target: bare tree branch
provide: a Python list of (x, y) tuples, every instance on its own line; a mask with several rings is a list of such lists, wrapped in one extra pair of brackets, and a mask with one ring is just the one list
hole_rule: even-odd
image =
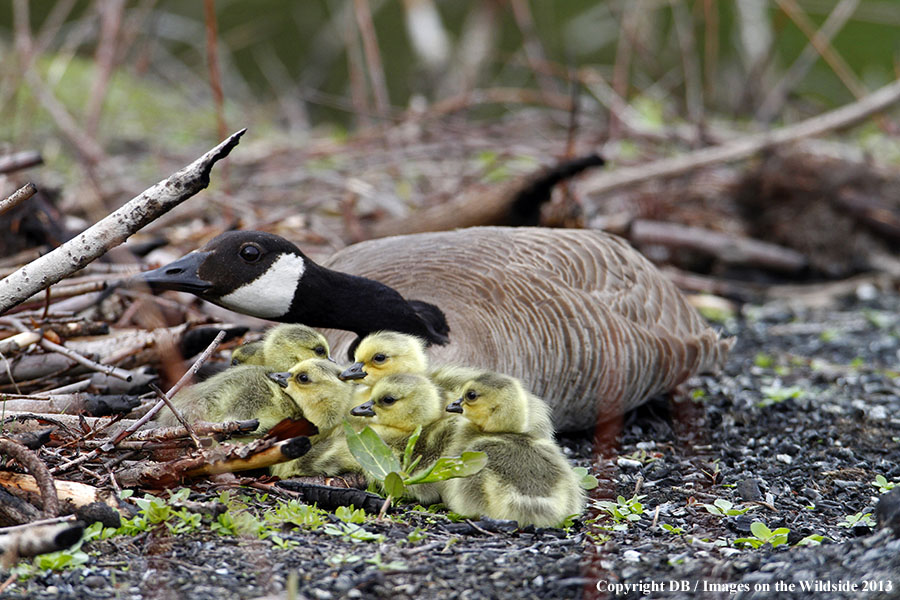
[(71, 240), (0, 281), (0, 315), (39, 291), (45, 289), (86, 265), (112, 248), (122, 243), (135, 232), (208, 186), (210, 170), (215, 163), (229, 154), (246, 130), (240, 130), (186, 167), (150, 188)]

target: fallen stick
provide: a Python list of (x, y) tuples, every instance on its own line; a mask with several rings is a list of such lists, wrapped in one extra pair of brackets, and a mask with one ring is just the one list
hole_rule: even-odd
[(780, 129), (750, 135), (715, 146), (702, 149), (682, 155), (586, 176), (581, 187), (592, 195), (597, 196), (631, 185), (659, 178), (678, 176), (702, 167), (746, 158), (762, 151), (852, 125), (900, 101), (900, 79), (855, 102), (837, 109)]
[(23, 412), (36, 412), (46, 414), (74, 414), (83, 413), (90, 416), (98, 417), (109, 416), (115, 414), (126, 414), (139, 405), (140, 401), (137, 397), (124, 395), (103, 395), (78, 393), (78, 394), (55, 395), (43, 398), (32, 397), (26, 398), (11, 398), (7, 394), (0, 398), (0, 410)]
[(208, 186), (210, 171), (215, 163), (229, 154), (246, 130), (240, 130), (186, 167), (138, 195), (120, 208), (74, 238), (0, 281), (0, 315), (32, 295), (54, 284), (125, 241), (132, 234)]
[(81, 539), (85, 526), (80, 522), (43, 525), (35, 525), (0, 536), (0, 567), (9, 568), (21, 557), (31, 557), (68, 548), (76, 543)]
[(195, 477), (263, 468), (300, 457), (306, 453), (311, 447), (308, 437), (302, 436), (276, 442), (268, 438), (241, 445), (224, 444), (203, 453), (195, 453), (189, 456), (162, 463), (143, 463), (116, 473), (117, 481), (124, 487), (157, 487), (168, 488)]
[(804, 255), (794, 250), (774, 244), (736, 235), (717, 232), (702, 228), (673, 223), (639, 219), (633, 222), (628, 237), (635, 245), (656, 244), (676, 248), (686, 248), (714, 256), (725, 263), (747, 265), (766, 268), (784, 272), (797, 272), (806, 267), (808, 263)]
[(41, 154), (35, 151), (25, 151), (14, 154), (0, 157), (0, 174), (4, 174), (43, 164), (43, 160)]
[(17, 206), (37, 193), (37, 189), (33, 183), (28, 183), (5, 199), (0, 202), (0, 216)]
[(571, 178), (588, 169), (602, 165), (603, 161), (599, 156), (590, 155), (563, 161), (553, 167), (512, 179), (499, 185), (476, 185), (458, 197), (428, 208), (419, 210), (404, 218), (380, 221), (367, 230), (367, 236), (374, 238), (431, 231), (442, 231), (457, 228), (484, 225), (537, 225), (540, 217), (540, 205), (549, 198), (553, 188), (557, 183)]
[[(122, 502), (111, 489), (102, 489), (80, 482), (61, 480), (54, 480), (54, 487), (60, 501), (66, 503), (75, 508), (80, 508), (96, 502), (101, 502), (116, 510), (121, 510)], [(0, 471), (0, 485), (10, 491), (15, 490), (28, 493), (38, 493), (39, 489), (36, 480), (33, 476), (4, 471)]]
[(34, 491), (39, 491), (45, 517), (57, 517), (60, 511), (59, 501), (52, 476), (44, 463), (30, 450), (24, 446), (7, 439), (0, 439), (0, 452), (10, 458), (14, 458), (18, 463), (32, 473), (31, 479), (35, 482)]

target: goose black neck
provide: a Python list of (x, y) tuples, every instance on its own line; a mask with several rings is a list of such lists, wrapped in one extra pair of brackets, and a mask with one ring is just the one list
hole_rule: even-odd
[(324, 327), (351, 331), (362, 337), (376, 331), (389, 330), (417, 336), (423, 339), (429, 344), (446, 344), (449, 340), (446, 334), (449, 330), (444, 314), (438, 307), (419, 301), (407, 301), (394, 289), (377, 281), (328, 269), (307, 260), (305, 271), (298, 284), (289, 312), (278, 320), (292, 322), (300, 322), (312, 327)]

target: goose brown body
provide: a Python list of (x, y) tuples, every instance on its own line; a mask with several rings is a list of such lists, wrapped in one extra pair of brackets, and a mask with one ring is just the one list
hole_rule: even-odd
[[(691, 375), (720, 368), (734, 340), (721, 340), (666, 277), (622, 238), (594, 230), (479, 227), (448, 232), (428, 233), (378, 239), (349, 246), (322, 262), (325, 267), (381, 281), (406, 297), (433, 303), (445, 313), (450, 329), (450, 344), (428, 348), (432, 362), (470, 365), (512, 375), (551, 406), (557, 430), (573, 430), (616, 417), (654, 395), (671, 389)], [(354, 338), (348, 332), (331, 332), (335, 355), (342, 355)]]

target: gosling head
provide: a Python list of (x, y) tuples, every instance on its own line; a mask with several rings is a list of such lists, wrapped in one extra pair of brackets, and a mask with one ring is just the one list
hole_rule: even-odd
[(496, 373), (485, 373), (471, 380), (463, 386), (461, 397), (446, 407), (447, 412), (460, 413), (481, 431), (497, 433), (523, 433), (527, 431), (529, 418), (527, 393), (518, 380), (512, 377)]
[(345, 416), (352, 402), (353, 392), (352, 386), (339, 379), (340, 367), (331, 361), (319, 359), (306, 359), (296, 364), (287, 372), (267, 373), (268, 377), (280, 385), (302, 410), (305, 417), (314, 424), (323, 432), (338, 425)]
[(232, 351), (231, 362), (233, 366), (245, 364), (247, 365), (264, 366), (264, 360), (263, 343), (261, 340), (243, 344), (237, 347)]
[(407, 373), (387, 375), (373, 386), (369, 401), (351, 410), (352, 415), (362, 417), (371, 417), (374, 424), (404, 432), (413, 432), (418, 425), (425, 426), (441, 418), (443, 413), (440, 392), (432, 382), (424, 376)]
[(341, 378), (347, 380), (358, 380), (363, 379), (368, 383), (373, 383), (390, 374), (405, 373), (424, 374), (428, 368), (424, 340), (414, 336), (390, 331), (381, 331), (370, 334), (361, 340), (354, 353), (355, 362), (341, 374)]
[(285, 324), (274, 327), (268, 331), (263, 340), (263, 350), (265, 365), (277, 370), (288, 370), (298, 362), (312, 358), (327, 359), (331, 361), (329, 344), (323, 335), (311, 327), (299, 324)]

